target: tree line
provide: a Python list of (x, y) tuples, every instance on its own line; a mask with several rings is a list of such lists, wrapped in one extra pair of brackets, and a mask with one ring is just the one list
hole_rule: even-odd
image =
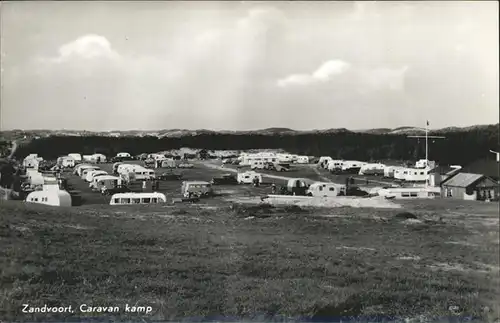
[[(316, 133), (271, 135), (237, 134), (203, 134), (176, 138), (138, 137), (70, 136), (52, 136), (33, 140), (26, 144), (21, 145), (14, 156), (21, 159), (31, 153), (36, 153), (46, 159), (53, 159), (71, 153), (80, 153), (86, 155), (101, 153), (107, 156), (114, 156), (119, 152), (126, 152), (136, 155), (186, 147), (197, 149), (216, 150), (277, 149), (282, 149), (294, 154), (314, 156), (330, 156), (334, 158), (366, 161), (385, 160), (408, 160), (423, 159), (425, 155), (425, 139), (408, 138), (407, 135), (388, 135), (345, 132), (339, 133)], [(434, 160), (442, 164), (455, 164), (466, 165), (476, 160), (485, 158), (490, 159), (494, 157), (488, 150), (495, 150), (500, 146), (499, 141), (498, 124), (467, 131), (457, 131), (446, 133), (439, 133), (447, 138), (435, 140), (429, 139), (429, 159)]]

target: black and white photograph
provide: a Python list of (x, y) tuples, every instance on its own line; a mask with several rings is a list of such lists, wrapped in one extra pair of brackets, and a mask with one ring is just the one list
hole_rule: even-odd
[(95, 1), (0, 1), (0, 322), (294, 322), (500, 323), (499, 1)]

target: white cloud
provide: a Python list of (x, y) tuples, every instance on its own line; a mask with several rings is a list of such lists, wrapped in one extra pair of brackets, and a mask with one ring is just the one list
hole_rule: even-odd
[(75, 57), (85, 59), (102, 58), (117, 59), (121, 56), (117, 52), (113, 50), (111, 44), (105, 37), (91, 34), (89, 35), (85, 35), (73, 41), (63, 45), (59, 49), (59, 56), (53, 60), (56, 62), (63, 62)]
[(332, 76), (341, 74), (348, 70), (351, 64), (340, 60), (332, 60), (326, 62), (317, 69), (312, 75), (313, 78), (322, 81), (328, 81)]
[(293, 74), (282, 79), (278, 80), (277, 85), (280, 87), (285, 87), (291, 85), (307, 85), (312, 84), (318, 82), (325, 82), (330, 80), (332, 76), (339, 75), (345, 73), (349, 69), (351, 65), (347, 62), (340, 60), (331, 60), (324, 63), (317, 69), (311, 74)]

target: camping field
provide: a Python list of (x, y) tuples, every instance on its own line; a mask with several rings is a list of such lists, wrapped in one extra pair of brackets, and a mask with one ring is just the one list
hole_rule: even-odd
[[(95, 317), (101, 319), (138, 321), (196, 319), (202, 317), (232, 317), (236, 320), (305, 320), (328, 321), (350, 316), (365, 317), (378, 314), (378, 320), (396, 317), (420, 322), (424, 319), (454, 322), (459, 318), (491, 323), (500, 317), (498, 305), (499, 285), (498, 204), (439, 200), (406, 202), (401, 209), (377, 209), (347, 208), (313, 209), (294, 207), (267, 207), (222, 203), (217, 199), (197, 204), (127, 207), (85, 205), (72, 208), (55, 208), (12, 201), (0, 201), (0, 319), (20, 321), (60, 321)], [(33, 306), (72, 306), (72, 313), (22, 313), (22, 304)], [(79, 310), (81, 304), (96, 306), (118, 306), (121, 311), (114, 313), (84, 313)], [(151, 307), (153, 312), (139, 314), (125, 312), (125, 304)]]

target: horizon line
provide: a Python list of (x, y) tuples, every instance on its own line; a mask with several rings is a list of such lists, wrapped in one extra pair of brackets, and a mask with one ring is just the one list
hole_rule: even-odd
[[(0, 132), (19, 131), (27, 132), (40, 131), (59, 131), (82, 132), (89, 132), (94, 133), (105, 132), (109, 133), (116, 132), (150, 132), (173, 131), (199, 131), (222, 132), (255, 132), (273, 129), (283, 129), (283, 131), (308, 132), (313, 131), (345, 130), (352, 131), (365, 131), (381, 129), (388, 129), (393, 130), (401, 128), (415, 128), (418, 130), (426, 131), (424, 127), (404, 125), (406, 126), (398, 126), (393, 128), (387, 127), (380, 127), (364, 129), (351, 129), (343, 127), (335, 128), (300, 130), (284, 127), (272, 127), (248, 130), (236, 130), (224, 129), (216, 130), (204, 128), (193, 129), (183, 128), (175, 128), (153, 129), (146, 130), (142, 129), (132, 129), (120, 130), (116, 129), (112, 130), (94, 130), (72, 129), (23, 129), (17, 128), (4, 130), (0, 130)], [(467, 126), (448, 126), (440, 128), (427, 128), (430, 130), (437, 130), (449, 128), (466, 128), (478, 126), (490, 126), (499, 125), (498, 121), (497, 123), (483, 124), (475, 124)]]

